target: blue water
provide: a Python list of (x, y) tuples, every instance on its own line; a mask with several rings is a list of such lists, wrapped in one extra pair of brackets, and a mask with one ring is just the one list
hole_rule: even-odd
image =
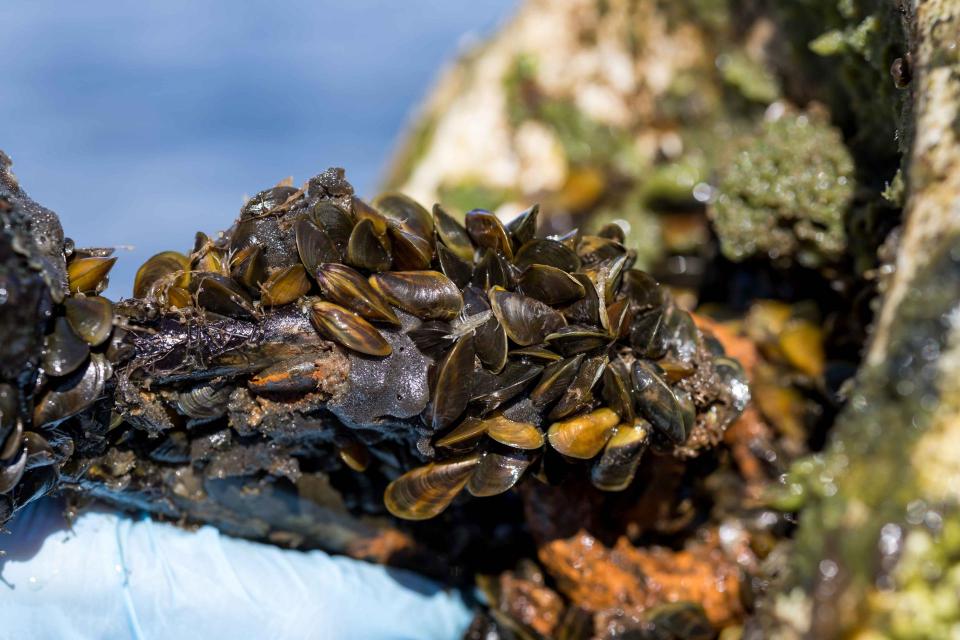
[(75, 3), (36, 0), (0, 3), (0, 145), (14, 160), (16, 173), (32, 197), (59, 212), (66, 231), (81, 246), (126, 246), (113, 273), (109, 293), (113, 298), (129, 295), (136, 266), (158, 250), (190, 250), (194, 231), (214, 232), (230, 225), (245, 197), (292, 174), (297, 184), (329, 165), (343, 166), (360, 194), (371, 195), (402, 129), (441, 68), (468, 42), (491, 31), (515, 9), (516, 0), (297, 1), (166, 0), (151, 2), (88, 1)]

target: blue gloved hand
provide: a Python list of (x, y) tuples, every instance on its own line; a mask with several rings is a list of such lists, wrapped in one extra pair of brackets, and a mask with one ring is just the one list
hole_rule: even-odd
[(190, 532), (171, 525), (104, 512), (85, 512), (69, 528), (62, 515), (64, 505), (54, 500), (45, 500), (20, 512), (10, 527), (13, 535), (0, 537), (0, 548), (7, 553), (0, 563), (0, 639), (227, 638), (233, 640), (267, 638), (390, 638), (460, 638), (472, 616), (457, 592), (447, 591), (422, 576), (318, 552), (298, 552), (228, 537), (208, 526)]

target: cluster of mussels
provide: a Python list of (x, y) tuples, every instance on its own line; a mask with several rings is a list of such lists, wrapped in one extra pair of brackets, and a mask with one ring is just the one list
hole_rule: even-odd
[[(470, 210), (462, 224), (437, 205), (431, 213), (405, 195), (384, 194), (369, 204), (357, 198), (338, 172), (315, 177), (304, 190), (281, 184), (250, 199), (233, 229), (213, 240), (200, 232), (190, 254), (168, 251), (152, 256), (136, 273), (133, 298), (114, 305), (99, 295), (114, 260), (107, 251), (66, 251), (70, 295), (55, 307), (48, 328), (33, 418), (34, 429), (57, 433), (56, 426), (106, 396), (95, 421), (109, 424), (114, 444), (134, 441), (136, 432), (157, 436), (176, 414), (188, 418), (187, 428), (224, 417), (241, 392), (286, 397), (316, 391), (321, 377), (314, 348), (305, 358), (282, 332), (312, 325), (315, 343), (321, 337), (341, 346), (353, 369), (390, 361), (399, 334), (415, 345), (427, 391), (415, 430), (422, 434), (414, 456), (429, 463), (397, 477), (386, 487), (384, 502), (389, 512), (403, 519), (428, 519), (442, 512), (464, 488), (475, 497), (505, 493), (526, 474), (553, 484), (578, 467), (588, 465), (591, 482), (604, 491), (619, 491), (630, 485), (645, 450), (685, 458), (717, 443), (749, 399), (744, 373), (651, 276), (634, 268), (621, 227), (609, 224), (593, 236), (574, 231), (558, 237), (536, 237), (538, 207), (530, 208), (505, 225), (491, 211)], [(43, 464), (47, 441), (19, 431), (3, 444), (3, 489), (10, 490), (26, 466)], [(338, 456), (348, 468), (363, 472), (374, 456), (353, 439)], [(272, 331), (287, 343), (286, 358), (259, 358), (255, 345)], [(132, 387), (153, 405), (129, 402)], [(233, 351), (238, 354), (229, 370), (217, 366)], [(73, 471), (92, 477), (104, 463)], [(226, 327), (215, 341), (208, 327)]]

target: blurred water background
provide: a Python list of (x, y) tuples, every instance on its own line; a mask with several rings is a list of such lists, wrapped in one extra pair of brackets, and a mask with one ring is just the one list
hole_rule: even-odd
[(76, 3), (39, 0), (0, 3), (0, 147), (14, 159), (14, 171), (32, 197), (59, 213), (67, 234), (81, 246), (120, 246), (118, 263), (112, 272), (109, 293), (113, 298), (130, 295), (135, 269), (149, 256), (164, 249), (190, 250), (195, 230), (211, 233), (229, 227), (245, 197), (292, 175), (296, 185), (328, 166), (342, 166), (360, 195), (371, 196), (402, 129), (437, 74), (462, 48), (491, 31), (511, 14), (517, 0), (410, 0), (396, 2), (365, 0), (213, 1), (169, 0), (136, 3), (99, 0)]

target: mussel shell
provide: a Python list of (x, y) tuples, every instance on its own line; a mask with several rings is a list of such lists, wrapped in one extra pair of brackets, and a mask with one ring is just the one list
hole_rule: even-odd
[(436, 380), (433, 385), (430, 403), (427, 410), (428, 423), (435, 432), (454, 423), (463, 413), (471, 398), (475, 354), (474, 335), (470, 333), (461, 337), (438, 365), (436, 372)]
[(622, 226), (616, 222), (609, 222), (611, 223), (604, 224), (598, 231), (596, 235), (603, 238), (607, 238), (623, 244), (626, 242), (626, 233), (623, 226)]
[(497, 442), (511, 448), (522, 450), (536, 450), (544, 445), (544, 434), (534, 425), (530, 423), (511, 420), (502, 415), (496, 415), (484, 420), (486, 428), (486, 435)]
[(476, 246), (494, 251), (502, 255), (509, 260), (513, 259), (513, 249), (511, 241), (506, 228), (493, 212), (477, 209), (468, 212), (465, 217), (465, 227), (468, 234)]
[(18, 394), (17, 390), (13, 385), (5, 383), (0, 383), (0, 446), (2, 446), (6, 436), (14, 426), (17, 420), (18, 408)]
[(510, 339), (522, 347), (542, 343), (547, 336), (566, 324), (562, 315), (551, 307), (533, 298), (494, 287), (489, 293), (491, 308)]
[(399, 518), (410, 520), (424, 520), (434, 517), (443, 511), (463, 488), (479, 464), (482, 455), (478, 453), (454, 460), (439, 462), (434, 462), (407, 472), (389, 484), (384, 495), (384, 503), (390, 513)]
[(664, 303), (663, 289), (653, 277), (647, 273), (636, 269), (628, 269), (623, 272), (623, 276), (620, 284), (619, 293), (628, 299), (637, 311), (661, 307)]
[(548, 419), (555, 420), (565, 418), (590, 407), (594, 399), (592, 391), (602, 376), (608, 362), (608, 357), (605, 353), (585, 359), (576, 376), (561, 398), (548, 414)]
[(437, 257), (441, 271), (459, 287), (462, 289), (469, 285), (473, 276), (473, 271), (472, 260), (469, 262), (464, 260), (459, 257), (444, 245), (436, 245)]
[(198, 306), (208, 311), (225, 316), (239, 318), (251, 318), (254, 314), (253, 302), (246, 291), (231, 279), (218, 274), (202, 273), (194, 276), (191, 282), (191, 290), (195, 297)]
[(24, 447), (27, 454), (26, 467), (27, 470), (53, 464), (57, 461), (55, 451), (46, 438), (35, 432), (30, 431), (24, 433), (23, 442)]
[(392, 347), (380, 333), (370, 324), (360, 316), (345, 308), (329, 302), (319, 301), (313, 304), (311, 308), (311, 319), (314, 325), (322, 335), (353, 351), (373, 356), (388, 356), (392, 351)]
[(669, 310), (665, 319), (664, 334), (666, 346), (666, 352), (659, 364), (667, 372), (669, 381), (675, 381), (692, 374), (695, 370), (699, 345), (699, 333), (691, 316), (687, 311), (674, 307)]
[(655, 430), (676, 444), (682, 444), (689, 435), (686, 431), (680, 406), (674, 394), (654, 364), (643, 360), (635, 360), (631, 370), (632, 389), (636, 410), (650, 422)]
[(584, 353), (605, 347), (611, 340), (606, 332), (599, 331), (592, 327), (585, 325), (568, 325), (545, 337), (547, 346), (567, 357), (580, 353)]
[(90, 350), (89, 345), (75, 334), (66, 318), (62, 316), (56, 319), (53, 332), (45, 337), (43, 355), (41, 364), (44, 371), (50, 376), (61, 376), (68, 375), (79, 367), (86, 359)]
[(279, 306), (293, 302), (309, 292), (311, 284), (305, 268), (302, 264), (296, 264), (278, 269), (271, 273), (260, 289), (261, 303), (266, 306)]
[(568, 457), (580, 459), (592, 459), (600, 452), (614, 433), (614, 429), (619, 422), (619, 416), (609, 408), (601, 408), (591, 412), (580, 415), (564, 421), (555, 422), (550, 426), (547, 436), (552, 448)]
[(524, 269), (518, 279), (519, 289), (523, 294), (537, 299), (549, 305), (557, 305), (569, 303), (584, 297), (586, 291), (584, 286), (580, 281), (561, 269), (547, 265), (533, 264)]
[(502, 255), (490, 249), (486, 249), (474, 268), (471, 283), (485, 291), (493, 287), (513, 288), (513, 276), (510, 265)]
[(534, 405), (541, 408), (547, 407), (561, 397), (576, 377), (584, 358), (583, 353), (576, 356), (552, 363), (545, 368), (537, 385), (530, 393), (530, 398)]
[(480, 370), (484, 375), (484, 384), (476, 383), (471, 401), (475, 402), (483, 414), (489, 413), (520, 394), (543, 370), (541, 366), (515, 362), (509, 362), (499, 375), (492, 375), (484, 370)]
[(584, 288), (585, 293), (583, 297), (563, 309), (563, 314), (569, 323), (597, 326), (601, 326), (600, 299), (595, 284), (586, 273), (574, 273), (570, 276), (577, 280)]
[(260, 284), (267, 279), (267, 270), (262, 248), (256, 245), (249, 245), (236, 253), (232, 257), (230, 265), (230, 275), (237, 282), (252, 292), (257, 292)]
[(513, 259), (514, 264), (522, 270), (533, 264), (541, 264), (554, 267), (566, 272), (576, 272), (581, 266), (581, 260), (572, 249), (559, 241), (545, 238), (536, 238), (528, 241), (522, 245), (516, 253)]
[(248, 388), (254, 393), (308, 393), (316, 390), (329, 373), (322, 360), (318, 360), (317, 354), (305, 354), (279, 362), (264, 369), (252, 377), (248, 383)]
[(351, 310), (370, 320), (385, 322), (397, 326), (401, 324), (395, 313), (382, 295), (375, 291), (363, 276), (348, 266), (334, 263), (325, 263), (318, 266), (315, 273), (316, 278), (324, 297), (331, 301)]
[(211, 239), (204, 233), (197, 231), (195, 238), (195, 242), (194, 249), (191, 253), (190, 258), (191, 269), (196, 271), (226, 274), (228, 270), (225, 250), (215, 245)]
[(535, 345), (517, 349), (509, 351), (508, 356), (515, 358), (525, 359), (531, 361), (549, 364), (562, 360), (563, 356), (552, 351), (541, 345)]
[(0, 443), (0, 463), (8, 463), (20, 452), (23, 447), (24, 430), (21, 420), (16, 420), (13, 428), (7, 435), (4, 441)]
[(536, 233), (539, 210), (539, 204), (535, 204), (519, 214), (505, 225), (518, 248), (533, 239)]
[(294, 229), (298, 254), (303, 265), (312, 276), (320, 265), (326, 263), (337, 263), (343, 259), (342, 253), (328, 233), (308, 218), (302, 218), (296, 222)]
[(177, 393), (175, 403), (177, 410), (182, 414), (188, 417), (200, 420), (206, 420), (215, 419), (225, 415), (232, 388), (228, 385), (201, 384), (188, 390)]
[(439, 204), (434, 204), (433, 211), (434, 226), (437, 236), (445, 248), (462, 260), (468, 263), (472, 262), (475, 250), (470, 238), (464, 226), (447, 213)]
[(373, 271), (384, 271), (390, 268), (392, 261), (392, 256), (389, 238), (385, 228), (379, 234), (372, 219), (361, 219), (354, 227), (350, 236), (346, 256), (348, 261), (352, 266)]
[(113, 305), (108, 299), (98, 296), (83, 297), (73, 296), (64, 300), (66, 318), (76, 335), (92, 346), (100, 345), (109, 337), (113, 327)]
[[(339, 255), (346, 255), (349, 241), (354, 225), (354, 217), (358, 220), (363, 219), (364, 206), (369, 209), (369, 206), (354, 197), (354, 216), (329, 200), (323, 200), (317, 203), (308, 214), (308, 219), (320, 229), (334, 245)], [(378, 213), (370, 209), (373, 215), (382, 220)], [(381, 231), (385, 231), (385, 221), (381, 226)], [(320, 262), (332, 260), (320, 260)]]
[(434, 360), (439, 360), (455, 342), (457, 337), (449, 323), (437, 320), (424, 321), (418, 326), (408, 331), (407, 334), (420, 351)]
[(581, 235), (577, 245), (577, 253), (584, 265), (591, 265), (595, 264), (619, 257), (627, 253), (627, 249), (620, 242), (599, 236), (591, 235)]
[(19, 482), (23, 476), (26, 466), (28, 455), (25, 447), (16, 458), (11, 463), (0, 465), (0, 495), (10, 492)]
[(85, 367), (52, 386), (37, 402), (34, 408), (33, 423), (36, 427), (44, 427), (79, 413), (88, 407), (103, 393), (106, 382), (112, 374), (112, 368), (104, 356), (97, 353), (92, 353)]
[(672, 602), (649, 609), (646, 613), (647, 623), (653, 638), (681, 638), (685, 640), (710, 640), (716, 637), (716, 631), (701, 605), (693, 602)]
[(743, 411), (750, 400), (751, 394), (747, 376), (738, 360), (722, 356), (714, 359), (713, 364), (714, 370), (728, 391), (733, 403), (732, 410), (738, 414)]
[(638, 356), (649, 358), (659, 358), (665, 355), (667, 348), (666, 330), (664, 324), (664, 309), (660, 306), (638, 314), (633, 320), (629, 338), (630, 344)]
[(133, 295), (137, 298), (145, 298), (155, 293), (155, 289), (173, 286), (184, 288), (189, 286), (191, 275), (191, 265), (188, 257), (178, 252), (172, 251), (164, 251), (153, 256), (143, 263), (138, 270), (135, 277), (133, 289)]
[(475, 338), (477, 355), (481, 362), (486, 368), (495, 373), (501, 371), (506, 364), (508, 355), (508, 342), (507, 335), (497, 318), (492, 316), (476, 329)]
[(685, 433), (690, 434), (695, 426), (696, 416), (696, 407), (692, 396), (690, 392), (684, 389), (675, 389), (673, 391), (680, 408), (684, 426)]
[(625, 423), (632, 424), (635, 419), (634, 401), (630, 389), (629, 374), (623, 361), (618, 359), (608, 365), (603, 372), (601, 395), (605, 404), (613, 409)]
[(356, 441), (352, 440), (341, 445), (338, 450), (338, 457), (352, 470), (361, 473), (367, 469), (371, 460), (369, 450), (362, 444)]
[(487, 451), (483, 455), (476, 469), (470, 477), (466, 486), (469, 493), (476, 497), (487, 497), (501, 494), (512, 488), (519, 480), (531, 463), (531, 459), (526, 456), (516, 454), (508, 455), (493, 451)]
[(434, 246), (431, 235), (425, 236), (419, 234), (404, 226), (391, 226), (389, 232), (393, 254), (393, 268), (399, 270), (424, 270), (429, 268), (433, 258)]
[(163, 292), (160, 300), (163, 305), (172, 309), (186, 309), (193, 305), (193, 298), (189, 291), (180, 287), (172, 286), (166, 288)]
[(67, 266), (68, 283), (71, 293), (98, 293), (106, 287), (106, 278), (116, 261), (117, 257), (105, 257), (91, 256), (89, 257), (76, 257), (69, 262)]
[(392, 271), (370, 275), (369, 281), (372, 287), (390, 303), (422, 319), (432, 319), (451, 320), (457, 316), (463, 307), (463, 298), (457, 285), (444, 275), (435, 271)]
[(432, 238), (434, 231), (433, 218), (425, 208), (408, 196), (398, 193), (383, 193), (372, 202), (388, 221), (392, 228), (405, 228), (408, 232), (425, 239)]
[(438, 447), (460, 450), (472, 448), (480, 439), (485, 433), (489, 425), (488, 421), (473, 417), (468, 417), (458, 425), (436, 440), (434, 444)]
[(649, 444), (649, 423), (641, 419), (632, 424), (628, 423), (621, 423), (604, 448), (603, 453), (591, 468), (591, 481), (594, 486), (604, 491), (621, 491), (626, 489), (632, 482), (641, 459)]

